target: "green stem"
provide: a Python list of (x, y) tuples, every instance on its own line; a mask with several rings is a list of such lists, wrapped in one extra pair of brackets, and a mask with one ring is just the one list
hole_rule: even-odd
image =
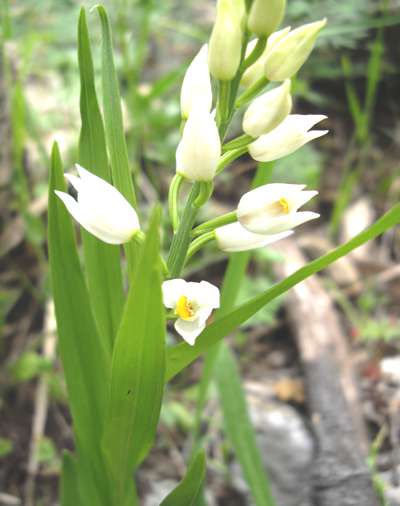
[(213, 230), (217, 228), (237, 221), (237, 215), (236, 210), (217, 217), (213, 219), (207, 221), (203, 223), (194, 229), (192, 233), (193, 236), (198, 236), (203, 234), (208, 231)]
[(234, 139), (223, 145), (222, 149), (224, 153), (225, 152), (235, 149), (247, 146), (250, 143), (256, 139), (247, 134), (242, 134), (242, 135)]
[(211, 241), (215, 239), (215, 236), (214, 231), (209, 231), (193, 240), (188, 249), (188, 250), (186, 258), (186, 262), (206, 244)]
[(198, 195), (200, 186), (199, 183), (195, 183), (192, 188), (185, 206), (179, 227), (173, 238), (167, 262), (168, 271), (171, 278), (175, 278), (179, 276), (183, 268), (187, 252), (190, 242), (190, 234), (199, 209), (194, 203)]
[(178, 229), (179, 225), (179, 213), (178, 198), (180, 189), (182, 184), (184, 180), (183, 176), (177, 173), (172, 180), (170, 185), (168, 197), (168, 202), (169, 214), (172, 225), (174, 233)]
[(253, 50), (249, 56), (244, 60), (241, 67), (241, 71), (242, 73), (254, 63), (255, 63), (262, 54), (263, 53), (266, 46), (266, 41), (268, 40), (264, 37), (260, 37), (257, 41), (257, 42)]
[(221, 139), (222, 140), (225, 132), (229, 123), (230, 117), (230, 109), (229, 107), (230, 103), (230, 99), (231, 85), (230, 81), (219, 81), (219, 86), (217, 108), (216, 119)]
[(235, 160), (242, 155), (247, 152), (247, 146), (233, 150), (227, 152), (222, 155), (219, 161), (217, 170), (217, 174), (221, 173), (228, 164)]
[(251, 100), (262, 91), (269, 82), (269, 80), (264, 76), (263, 76), (253, 84), (247, 88), (248, 89), (241, 94), (237, 99), (235, 104), (236, 108), (240, 108)]

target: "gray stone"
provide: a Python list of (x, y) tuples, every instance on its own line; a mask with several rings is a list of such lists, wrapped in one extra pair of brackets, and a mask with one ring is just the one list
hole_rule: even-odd
[[(314, 449), (312, 436), (299, 413), (291, 406), (266, 398), (262, 395), (263, 389), (253, 384), (246, 384), (247, 397), (250, 415), (257, 433), (257, 442), (263, 458), (264, 464), (270, 478), (272, 490), (278, 506), (310, 506), (310, 472)], [(247, 486), (243, 478), (239, 464), (235, 462), (232, 466), (232, 477), (234, 486), (241, 492), (248, 494), (248, 504), (252, 505)]]

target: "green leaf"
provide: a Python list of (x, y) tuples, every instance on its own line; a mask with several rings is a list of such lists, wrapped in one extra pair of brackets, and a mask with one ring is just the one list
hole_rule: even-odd
[(110, 156), (113, 181), (118, 190), (122, 193), (133, 206), (136, 207), (136, 198), (130, 170), (126, 141), (124, 133), (119, 86), (114, 62), (110, 23), (106, 11), (102, 5), (96, 6), (100, 17), (102, 30), (102, 72), (103, 94), (103, 104), (105, 123), (105, 128)]
[(81, 504), (78, 487), (77, 466), (75, 457), (69, 451), (64, 451), (62, 462), (62, 470), (60, 488), (60, 492), (61, 506), (80, 506)]
[(206, 328), (199, 337), (194, 346), (189, 346), (186, 342), (169, 348), (167, 355), (167, 369), (166, 378), (167, 382), (204, 352), (223, 338), (256, 313), (260, 309), (274, 299), (305, 279), (323, 269), (332, 263), (368, 241), (373, 239), (400, 222), (400, 204), (397, 204), (375, 223), (349, 241), (326, 254), (316, 259), (253, 299), (220, 318)]
[[(102, 30), (102, 73), (103, 95), (103, 106), (106, 137), (110, 156), (112, 177), (113, 183), (116, 187), (127, 199), (136, 209), (137, 204), (132, 175), (129, 165), (127, 146), (124, 133), (119, 86), (114, 62), (112, 42), (110, 25), (106, 11), (102, 5), (96, 5), (100, 17)], [(135, 270), (136, 262), (139, 255), (138, 245), (132, 241), (125, 246), (131, 278)]]
[(162, 301), (161, 284), (161, 266), (159, 254), (160, 247), (159, 236), (160, 213), (158, 209), (153, 215), (136, 274), (129, 292), (113, 353), (110, 394), (107, 421), (103, 442), (104, 451), (107, 456), (115, 485), (115, 504), (122, 504), (124, 495), (134, 469), (147, 453), (154, 441), (162, 400), (165, 371), (165, 313)]
[[(107, 504), (107, 481), (101, 458), (99, 446), (105, 418), (106, 400), (110, 365), (96, 327), (84, 278), (81, 269), (77, 252), (74, 233), (70, 217), (61, 200), (55, 195), (54, 190), (66, 191), (61, 160), (56, 142), (52, 148), (49, 190), (48, 223), (49, 260), (59, 341), (59, 349), (63, 365), (74, 426), (74, 430), (79, 456), (86, 468), (87, 485), (82, 483), (83, 496), (93, 504)], [(98, 486), (94, 487), (94, 481), (98, 481)]]
[(275, 502), (271, 493), (267, 476), (263, 464), (260, 452), (258, 448), (254, 430), (247, 411), (246, 399), (241, 382), (241, 378), (235, 358), (228, 346), (224, 345), (219, 352), (215, 371), (219, 393), (220, 402), (223, 410), (225, 431), (232, 445), (256, 504), (262, 506), (273, 506)]
[[(90, 298), (99, 332), (104, 341), (105, 346), (111, 355), (113, 341), (118, 329), (124, 302), (123, 286), (120, 262), (120, 247), (106, 244), (82, 229), (85, 262)], [(111, 175), (109, 170), (105, 136), (103, 122), (98, 103), (95, 88), (93, 64), (84, 8), (81, 8), (78, 27), (78, 54), (81, 86), (80, 107), (82, 125), (80, 134), (79, 149), (79, 160), (80, 164), (98, 176), (111, 183)]]
[(161, 502), (160, 506), (193, 506), (198, 495), (205, 476), (206, 464), (205, 455), (203, 451), (199, 451), (193, 460), (184, 478), (174, 490)]

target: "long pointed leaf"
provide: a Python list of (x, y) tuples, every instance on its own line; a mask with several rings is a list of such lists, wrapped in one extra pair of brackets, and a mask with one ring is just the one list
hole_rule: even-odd
[(161, 502), (160, 506), (194, 506), (196, 499), (198, 495), (205, 476), (206, 466), (205, 455), (203, 451), (200, 451), (194, 458), (184, 478), (174, 490)]
[[(89, 292), (95, 318), (98, 324), (99, 332), (103, 338), (106, 348), (111, 353), (114, 338), (117, 332), (122, 312), (124, 300), (122, 277), (120, 263), (120, 247), (104, 243), (82, 229), (85, 263), (87, 275)], [(80, 106), (82, 127), (81, 127), (79, 147), (79, 158), (80, 164), (95, 174), (111, 183), (111, 175), (109, 170), (105, 136), (103, 122), (98, 103), (95, 88), (93, 64), (84, 8), (81, 8), (78, 27), (78, 53), (81, 87)]]
[[(124, 133), (119, 86), (114, 62), (111, 30), (107, 14), (103, 6), (99, 5), (97, 7), (101, 22), (102, 34), (102, 72), (103, 94), (103, 106), (107, 144), (110, 156), (112, 177), (113, 183), (116, 187), (127, 199), (134, 207), (137, 207), (136, 195), (129, 163), (126, 141)], [(139, 253), (137, 246), (133, 241), (125, 245), (125, 250), (131, 277), (135, 271), (135, 268)]]
[(61, 506), (80, 506), (81, 502), (79, 494), (78, 482), (77, 467), (76, 460), (70, 452), (66, 451), (63, 453), (62, 464), (62, 471), (60, 487)]
[(161, 292), (161, 279), (159, 251), (160, 247), (158, 230), (160, 221), (160, 212), (153, 215), (134, 281), (129, 292), (113, 353), (110, 396), (108, 407), (107, 425), (103, 441), (103, 447), (108, 459), (115, 483), (115, 504), (122, 504), (125, 490), (134, 469), (147, 453), (153, 442), (159, 417), (163, 392), (165, 371), (165, 317)]
[(95, 501), (98, 505), (107, 504), (107, 485), (99, 448), (104, 423), (109, 373), (109, 363), (101, 340), (98, 335), (84, 278), (80, 266), (71, 219), (62, 202), (54, 193), (55, 189), (65, 191), (65, 185), (61, 160), (57, 144), (54, 144), (52, 151), (49, 190), (48, 230), (49, 256), (52, 288), (54, 299), (60, 350), (67, 386), (70, 407), (73, 419), (75, 437), (81, 465), (86, 469), (87, 484), (82, 480), (80, 490), (83, 501)]
[(268, 303), (308, 277), (318, 272), (356, 248), (373, 239), (400, 222), (400, 204), (397, 204), (383, 216), (372, 225), (349, 241), (324, 255), (311, 262), (258, 296), (257, 296), (208, 326), (199, 337), (193, 347), (184, 343), (171, 347), (167, 352), (167, 365), (166, 382), (172, 378), (204, 352), (237, 328), (242, 323), (247, 320)]

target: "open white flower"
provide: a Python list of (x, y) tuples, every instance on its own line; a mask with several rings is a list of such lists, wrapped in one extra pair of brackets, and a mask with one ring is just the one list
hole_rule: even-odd
[(140, 229), (139, 221), (136, 211), (119, 191), (109, 183), (76, 164), (77, 171), (80, 177), (70, 174), (65, 174), (65, 176), (77, 192), (77, 199), (64, 192), (54, 190), (58, 197), (62, 200), (72, 217), (84, 228), (99, 239), (110, 244), (120, 244), (128, 242)]
[(242, 226), (239, 222), (229, 224), (219, 227), (214, 231), (217, 244), (222, 251), (229, 252), (238, 252), (250, 250), (266, 246), (287, 237), (294, 232), (290, 230), (285, 232), (274, 234), (264, 234), (266, 235), (252, 233)]
[(296, 114), (287, 116), (276, 128), (261, 136), (249, 145), (249, 152), (253, 159), (264, 162), (276, 160), (292, 153), (307, 143), (328, 133), (328, 130), (309, 130), (315, 125), (327, 117), (323, 115), (303, 115)]
[(176, 151), (176, 171), (187, 178), (192, 181), (210, 181), (214, 178), (221, 152), (221, 143), (216, 123), (213, 114), (209, 112), (202, 107), (196, 105), (191, 111), (183, 131), (182, 137)]
[(189, 115), (194, 105), (199, 105), (204, 108), (207, 112), (210, 112), (212, 104), (212, 90), (207, 58), (208, 58), (208, 45), (204, 44), (198, 53), (191, 62), (185, 74), (182, 85), (180, 99), (182, 117), (186, 119)]
[(306, 222), (319, 217), (319, 214), (307, 211), (299, 212), (298, 209), (316, 195), (318, 191), (303, 191), (306, 185), (286, 184), (275, 183), (261, 186), (244, 194), (239, 202), (237, 210), (237, 216), (240, 224), (250, 232), (257, 234), (278, 234), (292, 229)]
[(269, 132), (275, 128), (287, 117), (291, 110), (292, 106), (292, 99), (290, 93), (290, 80), (286, 80), (279, 86), (262, 94), (251, 102), (244, 115), (243, 120), (243, 131), (247, 134), (253, 137), (258, 137)]
[(220, 296), (219, 289), (210, 283), (205, 281), (197, 282), (187, 282), (182, 279), (173, 279), (165, 281), (162, 285), (163, 297), (164, 305), (174, 311), (178, 318), (175, 323), (175, 329), (189, 345), (194, 345), (197, 337), (203, 330), (206, 326), (206, 322), (214, 309), (220, 307)]

